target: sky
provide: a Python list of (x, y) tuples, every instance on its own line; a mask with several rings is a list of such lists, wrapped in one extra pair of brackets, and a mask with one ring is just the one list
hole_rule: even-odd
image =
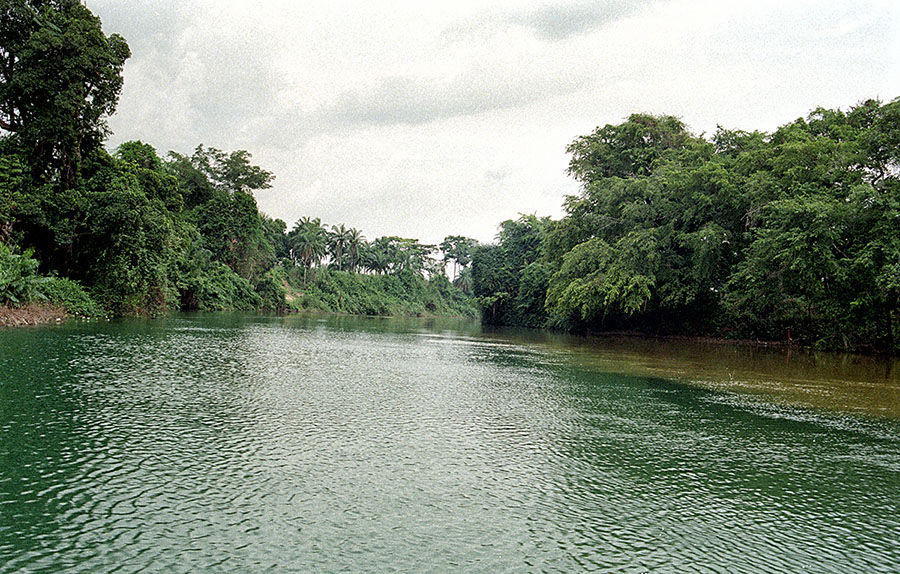
[(368, 239), (393, 234), (438, 244), (446, 235), (466, 235), (487, 243), (494, 238), (499, 222), (526, 214), (561, 217), (563, 197), (578, 193), (580, 187), (567, 174), (567, 144), (602, 125), (621, 123), (633, 112), (679, 116), (694, 133), (710, 135), (718, 128), (771, 131), (820, 107), (845, 109), (873, 97), (886, 102), (900, 96), (900, 2), (869, 0), (688, 1), (684, 0), (373, 2), (270, 0), (86, 0), (86, 5), (101, 18), (105, 32), (122, 34), (132, 48), (117, 112), (110, 119), (110, 149), (125, 141), (142, 140), (164, 155), (170, 150), (189, 155), (198, 144), (227, 151), (248, 150), (253, 163), (276, 174), (272, 188), (254, 192), (261, 211), (292, 226), (303, 215), (360, 229)]

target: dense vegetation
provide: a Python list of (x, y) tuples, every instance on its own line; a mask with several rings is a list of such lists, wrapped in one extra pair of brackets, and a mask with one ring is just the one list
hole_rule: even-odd
[(122, 86), (122, 67), (131, 53), (123, 37), (103, 34), (99, 19), (77, 0), (0, 0), (0, 253), (0, 304), (15, 305), (44, 300), (80, 314), (151, 315), (174, 310), (284, 310), (295, 307), (359, 313), (472, 314), (477, 312), (461, 291), (450, 284), (443, 272), (445, 261), (434, 258), (436, 247), (397, 237), (380, 238), (368, 244), (359, 232), (340, 225), (328, 230), (317, 220), (303, 219), (289, 232), (285, 223), (260, 213), (253, 195), (270, 187), (274, 175), (253, 164), (247, 151), (226, 152), (199, 144), (190, 156), (172, 152), (162, 158), (152, 146), (136, 141), (123, 144), (111, 155), (102, 145), (108, 133), (106, 119), (115, 109)]
[(799, 341), (822, 348), (897, 350), (898, 295), (900, 291), (900, 99), (889, 103), (867, 101), (846, 112), (820, 109), (769, 134), (720, 129), (709, 139), (694, 135), (676, 118), (634, 114), (623, 124), (604, 126), (570, 144), (570, 174), (582, 184), (581, 192), (565, 201), (566, 216), (557, 222), (530, 216), (502, 223), (497, 243), (474, 250), (472, 272), (474, 293), (480, 297), (487, 322), (601, 331), (623, 330), (655, 334), (684, 334)]
[[(164, 156), (143, 142), (127, 142), (110, 154), (102, 145), (108, 133), (105, 120), (115, 109), (130, 48), (122, 37), (103, 34), (99, 20), (77, 0), (0, 0), (0, 305), (46, 301), (83, 314), (156, 314), (174, 310), (283, 310), (294, 308), (365, 314), (474, 314), (473, 293), (487, 323), (589, 330), (793, 340), (823, 348), (898, 350), (898, 297), (900, 293), (900, 102), (867, 101), (847, 111), (819, 109), (771, 133), (719, 129), (711, 138), (696, 136), (674, 117), (637, 114), (618, 125), (606, 125), (570, 144), (570, 174), (583, 185), (579, 194), (565, 199), (566, 216), (557, 221), (530, 215), (501, 223), (496, 244), (484, 245), (453, 235), (437, 246), (394, 236), (367, 241), (358, 230), (305, 217), (291, 226), (260, 213), (253, 195), (269, 189), (274, 175), (252, 163), (246, 150), (228, 152), (200, 145), (189, 155), (171, 152)], [(452, 262), (452, 283), (445, 273)]]

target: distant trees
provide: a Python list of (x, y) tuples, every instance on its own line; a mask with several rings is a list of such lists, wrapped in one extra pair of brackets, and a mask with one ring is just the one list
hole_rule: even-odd
[(452, 278), (454, 281), (458, 279), (460, 269), (464, 269), (471, 263), (473, 251), (477, 245), (477, 241), (473, 239), (462, 236), (447, 236), (439, 245), (440, 249), (443, 253), (443, 259), (445, 263), (453, 261), (453, 271)]
[[(444, 274), (450, 262), (455, 286), (476, 296), (488, 323), (780, 339), (788, 337), (824, 348), (898, 350), (900, 291), (900, 102), (866, 101), (847, 111), (819, 109), (770, 133), (720, 129), (710, 138), (693, 135), (677, 117), (634, 114), (621, 124), (604, 126), (571, 142), (569, 172), (582, 187), (564, 202), (566, 215), (558, 221), (529, 215), (501, 223), (495, 244), (483, 245), (463, 236), (448, 236), (437, 246), (393, 235), (366, 241), (361, 232), (341, 224), (326, 228), (319, 219), (301, 218), (293, 227), (259, 213), (254, 194), (271, 187), (274, 175), (253, 163), (247, 150), (225, 151), (199, 144), (189, 156), (171, 152), (163, 158), (146, 142), (125, 142), (112, 155), (101, 147), (122, 86), (121, 69), (131, 52), (122, 37), (104, 34), (99, 21), (79, 0), (0, 0), (0, 253), (3, 265), (2, 287), (6, 303), (36, 294), (76, 294), (82, 309), (95, 309), (97, 301), (112, 314), (152, 314), (174, 309), (281, 309), (286, 305), (284, 285), (299, 284), (322, 309), (381, 314), (402, 307), (416, 314), (469, 307)], [(47, 273), (60, 276), (34, 290)]]
[[(302, 218), (289, 231), (285, 222), (260, 214), (254, 194), (271, 187), (273, 174), (254, 164), (247, 150), (225, 151), (200, 144), (189, 154), (170, 152), (162, 158), (152, 146), (138, 141), (125, 142), (111, 155), (101, 145), (107, 134), (106, 118), (114, 111), (122, 85), (122, 66), (130, 54), (126, 41), (116, 35), (105, 36), (98, 19), (79, 0), (0, 0), (0, 244), (3, 303), (20, 303), (22, 298), (69, 293), (82, 310), (97, 309), (97, 301), (112, 315), (163, 313), (169, 310), (284, 309), (285, 288), (302, 267), (301, 287), (308, 288), (324, 263), (338, 280), (319, 284), (322, 304), (337, 310), (389, 311), (394, 308), (424, 312), (471, 309), (440, 275), (443, 263), (431, 257), (434, 247), (411, 239), (387, 236), (368, 243), (360, 231), (340, 224), (326, 229), (318, 219)], [(361, 270), (389, 277), (375, 282), (386, 291), (380, 292), (356, 274)], [(42, 282), (48, 274), (58, 274), (66, 279)], [(42, 290), (19, 288), (47, 283)], [(346, 300), (341, 289), (355, 290)], [(444, 281), (425, 281), (425, 274)]]
[[(410, 273), (431, 277), (445, 274), (446, 261), (454, 261), (457, 271), (466, 267), (471, 262), (471, 253), (478, 243), (474, 240), (460, 236), (451, 236), (443, 240), (438, 257), (438, 246), (421, 243), (416, 239), (386, 236), (367, 241), (360, 230), (339, 224), (326, 227), (320, 219), (304, 216), (296, 222), (295, 226), (286, 236), (293, 264), (304, 268), (303, 275), (304, 283), (314, 277), (311, 271), (325, 264), (331, 269), (355, 273), (359, 271), (376, 275)], [(454, 279), (460, 278), (457, 272)]]

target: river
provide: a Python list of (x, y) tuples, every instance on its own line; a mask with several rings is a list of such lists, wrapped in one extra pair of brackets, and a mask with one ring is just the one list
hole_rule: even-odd
[(536, 332), (486, 331), (476, 324), (450, 320), (399, 320), (296, 316), (179, 315), (171, 318), (0, 330), (0, 572), (392, 571), (529, 572), (547, 571), (682, 572), (900, 572), (900, 374), (895, 361), (694, 343), (569, 337)]

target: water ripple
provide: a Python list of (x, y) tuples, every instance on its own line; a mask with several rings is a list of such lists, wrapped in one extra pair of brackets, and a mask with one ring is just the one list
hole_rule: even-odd
[(35, 571), (109, 572), (160, 571), (455, 571), (778, 572), (799, 570), (889, 572), (900, 570), (900, 430), (897, 423), (774, 405), (746, 395), (692, 388), (659, 378), (613, 375), (573, 359), (571, 353), (452, 329), (388, 328), (384, 324), (278, 320), (240, 321), (212, 317), (30, 331), (5, 344), (0, 388), (0, 572)]

